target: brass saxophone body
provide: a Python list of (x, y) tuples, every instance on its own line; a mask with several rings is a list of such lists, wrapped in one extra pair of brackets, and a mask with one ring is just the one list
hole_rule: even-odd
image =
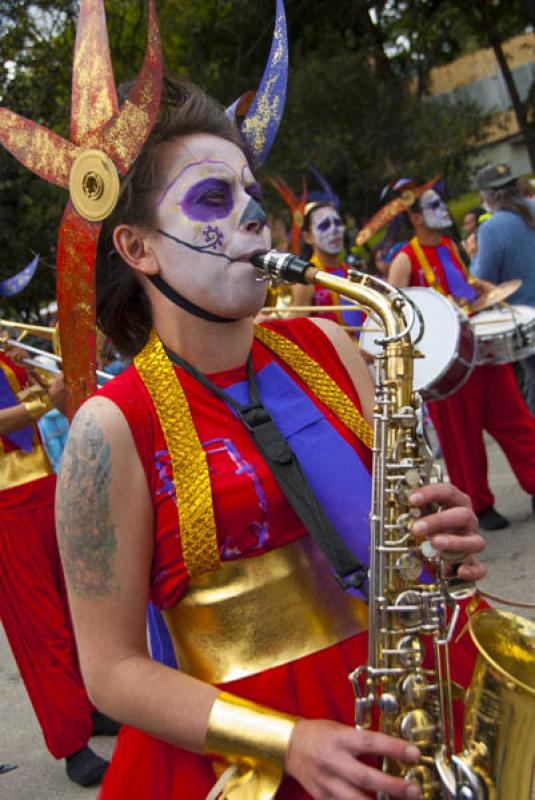
[[(448, 798), (462, 800), (530, 800), (530, 779), (535, 761), (535, 626), (526, 620), (496, 611), (482, 611), (482, 623), (474, 616), (471, 633), (480, 652), (473, 685), (468, 694), (463, 750), (456, 754), (453, 718), (453, 688), (449, 664), (449, 646), (460, 610), (459, 601), (473, 595), (476, 588), (455, 578), (449, 559), (438, 556), (428, 541), (423, 544), (411, 534), (411, 524), (421, 512), (409, 506), (409, 495), (420, 486), (441, 480), (441, 472), (433, 458), (422, 427), (422, 401), (413, 388), (413, 360), (419, 356), (416, 337), (409, 335), (415, 325), (423, 332), (423, 322), (410, 298), (384, 281), (357, 272), (350, 281), (321, 271), (295, 257), (273, 251), (252, 260), (255, 265), (277, 281), (315, 283), (349, 297), (380, 323), (384, 333), (381, 352), (376, 358), (376, 384), (370, 533), (368, 663), (355, 669), (350, 676), (356, 695), (356, 725), (370, 727), (373, 708), (379, 709), (379, 730), (417, 745), (422, 753), (419, 763), (410, 766), (385, 758), (383, 771), (420, 782), (425, 800)], [(506, 705), (520, 693), (520, 705), (529, 706), (531, 714), (522, 713), (523, 765), (512, 754), (516, 732), (512, 718), (505, 729)], [(516, 650), (500, 659), (491, 645), (488, 629), (503, 624), (516, 641)], [(424, 657), (430, 649), (432, 666), (424, 667)], [(532, 729), (525, 726), (529, 717)]]

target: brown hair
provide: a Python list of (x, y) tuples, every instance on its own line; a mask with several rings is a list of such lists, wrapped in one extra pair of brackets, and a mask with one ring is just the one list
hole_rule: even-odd
[(499, 188), (490, 188), (484, 189), (481, 193), (489, 205), (493, 208), (501, 210), (507, 210), (518, 215), (531, 229), (535, 231), (535, 220), (532, 215), (530, 207), (518, 184), (518, 180)]
[(122, 260), (113, 245), (113, 233), (116, 226), (123, 223), (151, 229), (155, 224), (155, 200), (161, 188), (163, 177), (160, 173), (158, 162), (160, 147), (162, 143), (190, 134), (205, 133), (216, 135), (237, 145), (249, 156), (240, 135), (219, 104), (189, 81), (165, 76), (158, 120), (134, 164), (122, 181), (120, 196), (116, 208), (103, 223), (97, 248), (96, 265), (97, 321), (99, 326), (112, 341), (121, 355), (131, 357), (141, 350), (147, 340), (152, 324), (152, 317), (149, 301), (133, 269)]

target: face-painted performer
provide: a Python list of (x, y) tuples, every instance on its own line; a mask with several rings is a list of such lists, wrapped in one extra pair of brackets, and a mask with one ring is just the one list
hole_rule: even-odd
[[(264, 289), (250, 258), (269, 247), (269, 233), (258, 201), (254, 172), (233, 125), (200, 90), (184, 82), (168, 82), (160, 119), (124, 180), (117, 206), (103, 224), (98, 243), (98, 318), (121, 351), (135, 355), (134, 364), (83, 406), (74, 420), (64, 458), (57, 503), (58, 526), (84, 672), (96, 704), (126, 723), (101, 792), (101, 799), (124, 797), (201, 800), (211, 790), (217, 775), (234, 764), (232, 798), (305, 798), (354, 792), (365, 786), (405, 798), (417, 789), (364, 763), (360, 756), (381, 753), (409, 761), (418, 754), (401, 740), (353, 729), (353, 694), (346, 677), (349, 666), (365, 660), (364, 602), (342, 592), (254, 442), (250, 430), (274, 424), (286, 442), (275, 450), (285, 460), (291, 447), (326, 514), (363, 560), (367, 557), (370, 449), (371, 386), (367, 370), (345, 333), (328, 322), (299, 319), (254, 328), (252, 316), (264, 303)], [(145, 616), (148, 598), (163, 611), (181, 671), (151, 659), (147, 651)], [(282, 113), (281, 96), (266, 97), (262, 90), (241, 125), (252, 154), (261, 160), (266, 139), (266, 108)], [(433, 534), (448, 529), (447, 547), (473, 554), (481, 545), (468, 507), (454, 510), (461, 522), (457, 534), (450, 534), (448, 516), (438, 515)], [(425, 487), (418, 502), (463, 506), (462, 496), (441, 485)], [(272, 67), (280, 70), (285, 64), (284, 25), (279, 2)], [(466, 578), (481, 576), (483, 568), (476, 561), (461, 567)], [(265, 82), (267, 93), (277, 84), (272, 73)]]
[[(0, 616), (49, 750), (56, 759), (65, 758), (68, 778), (84, 787), (101, 781), (108, 762), (92, 751), (87, 742), (94, 733), (116, 733), (119, 726), (92, 707), (83, 684), (58, 551), (54, 521), (55, 476), (42, 445), (35, 421), (53, 405), (65, 407), (63, 377), (57, 378), (47, 390), (27, 392), (28, 374), (6, 356), (0, 358)], [(95, 316), (92, 256), (99, 232), (98, 220), (107, 214), (118, 189), (117, 171), (125, 173), (149, 130), (158, 107), (160, 73), (159, 38), (153, 6), (149, 13), (149, 43), (145, 63), (125, 105), (119, 110), (106, 42), (106, 28), (102, 3), (82, 0), (77, 33), (70, 142), (5, 108), (0, 108), (0, 142), (19, 160), (38, 175), (64, 188), (71, 186), (74, 204), (70, 202), (65, 211), (58, 246), (58, 299), (64, 368), (72, 410), (95, 386), (94, 365)], [(0, 283), (0, 295), (9, 296), (29, 283), (37, 265), (37, 257), (23, 271)], [(40, 788), (36, 786), (32, 795), (39, 796)]]
[[(21, 362), (29, 356), (25, 350), (6, 344), (0, 352), (0, 618), (48, 749), (53, 757), (66, 759), (67, 776), (80, 785), (99, 783), (108, 764), (89, 748), (89, 739), (105, 719), (98, 719), (87, 696), (80, 671), (58, 555), (54, 519), (55, 475), (44, 447), (37, 421), (54, 408), (64, 409), (65, 393), (62, 375), (58, 376), (44, 389)], [(24, 289), (33, 277), (38, 261), (37, 255), (27, 267), (0, 283), (0, 297), (11, 297)], [(109, 722), (106, 732), (117, 731), (118, 726)]]
[[(303, 241), (308, 249), (307, 256), (317, 268), (346, 278), (348, 267), (341, 259), (344, 242), (344, 223), (337, 208), (329, 202), (309, 204), (304, 217), (302, 235)], [(360, 327), (365, 319), (365, 314), (359, 310), (346, 311), (338, 307), (350, 304), (337, 293), (320, 287), (293, 286), (294, 305), (311, 305), (320, 307), (317, 312), (310, 312), (315, 316), (331, 319), (350, 329)], [(356, 340), (359, 336), (359, 331), (352, 331), (352, 335)], [(334, 306), (332, 312), (326, 307)]]
[[(443, 400), (429, 403), (429, 411), (440, 440), (450, 479), (470, 497), (482, 528), (493, 529), (506, 527), (509, 521), (494, 509), (494, 496), (488, 483), (487, 464), (483, 431), (487, 430), (499, 442), (525, 491), (535, 496), (535, 419), (528, 409), (518, 388), (511, 365), (487, 365), (476, 367), (466, 383), (454, 394)], [(428, 286), (449, 296), (461, 305), (474, 301), (485, 284), (469, 276), (453, 241), (442, 234), (449, 221), (449, 215), (442, 200), (428, 183), (423, 187), (404, 178), (393, 187), (400, 195), (381, 210), (359, 235), (363, 240), (397, 214), (406, 211), (416, 234), (399, 252), (392, 262), (388, 280), (396, 286)]]
[[(320, 182), (328, 199), (307, 203), (306, 183), (301, 197), (297, 198), (285, 183), (280, 179), (271, 181), (292, 212), (292, 252), (299, 254), (302, 242), (306, 245), (304, 255), (318, 268), (346, 278), (348, 266), (340, 260), (344, 242), (344, 224), (334, 200), (338, 199), (323, 176), (311, 167)], [(295, 316), (315, 316), (333, 320), (350, 329), (360, 327), (365, 319), (364, 313), (360, 311), (345, 311), (339, 307), (350, 304), (337, 293), (320, 287), (293, 285), (292, 290), (292, 305), (299, 307), (319, 307), (317, 311), (298, 310), (293, 312)], [(352, 335), (358, 339), (359, 331), (352, 331)], [(285, 310), (284, 314), (293, 313)]]

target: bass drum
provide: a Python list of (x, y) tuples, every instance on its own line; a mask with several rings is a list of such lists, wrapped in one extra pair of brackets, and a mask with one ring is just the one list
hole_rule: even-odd
[[(403, 291), (417, 307), (422, 315), (424, 326), (423, 336), (416, 346), (423, 357), (414, 359), (414, 387), (421, 395), (425, 401), (430, 401), (443, 399), (460, 389), (468, 379), (476, 362), (476, 339), (468, 317), (456, 306), (444, 296), (433, 289), (422, 287), (410, 287)], [(360, 338), (360, 348), (373, 355), (378, 354), (382, 348), (376, 343), (382, 336), (377, 332), (375, 323), (369, 319)], [(417, 339), (420, 326), (416, 323), (410, 337), (413, 342)], [(366, 331), (367, 325), (376, 331)]]

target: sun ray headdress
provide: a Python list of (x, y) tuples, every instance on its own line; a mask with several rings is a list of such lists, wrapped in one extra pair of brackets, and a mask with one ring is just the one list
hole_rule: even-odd
[(391, 193), (399, 195), (385, 204), (366, 224), (356, 236), (356, 245), (363, 245), (375, 234), (388, 225), (399, 215), (407, 211), (425, 192), (431, 188), (440, 180), (442, 176), (438, 176), (420, 186), (412, 179), (401, 179), (391, 184), (387, 184), (381, 193), (381, 199)]
[(72, 78), (70, 142), (40, 125), (24, 118), (5, 108), (0, 108), (0, 143), (25, 166), (43, 179), (69, 190), (70, 198), (64, 212), (58, 238), (57, 295), (63, 365), (67, 388), (70, 416), (96, 388), (96, 366), (95, 343), (96, 336), (94, 264), (101, 223), (114, 210), (120, 191), (119, 175), (125, 175), (136, 159), (156, 120), (159, 109), (162, 79), (161, 45), (154, 0), (148, 0), (148, 41), (144, 61), (137, 79), (123, 105), (119, 108), (110, 55), (103, 0), (81, 0), (76, 36)]

